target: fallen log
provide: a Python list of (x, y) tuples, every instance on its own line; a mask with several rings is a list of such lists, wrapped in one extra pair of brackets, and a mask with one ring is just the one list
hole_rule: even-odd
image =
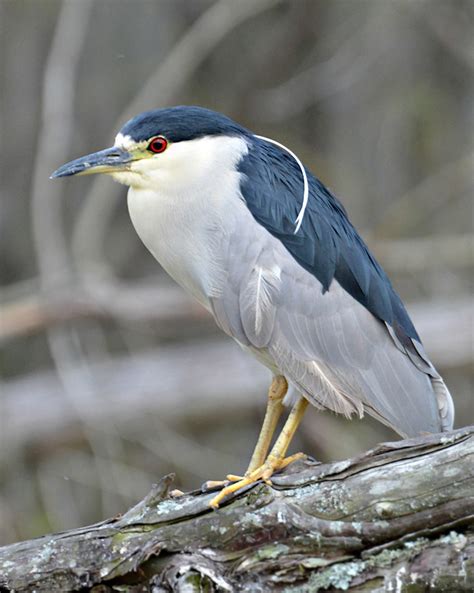
[(123, 515), (97, 524), (0, 548), (0, 592), (48, 592), (91, 591), (95, 593), (123, 592), (266, 591), (305, 592), (327, 591), (474, 591), (474, 427), (467, 427), (453, 432), (382, 444), (363, 454), (347, 460), (324, 464), (309, 460), (297, 462), (272, 479), (272, 486), (261, 483), (227, 501), (215, 512), (208, 505), (213, 493), (202, 489), (182, 495), (171, 490), (172, 476), (163, 478), (147, 497)]

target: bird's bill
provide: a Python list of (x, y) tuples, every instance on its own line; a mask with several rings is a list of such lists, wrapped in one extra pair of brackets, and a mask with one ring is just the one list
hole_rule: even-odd
[(86, 175), (100, 173), (113, 173), (128, 170), (130, 164), (134, 159), (133, 155), (129, 152), (123, 149), (114, 146), (98, 152), (87, 155), (69, 162), (60, 167), (51, 175), (51, 179), (62, 177), (77, 175)]

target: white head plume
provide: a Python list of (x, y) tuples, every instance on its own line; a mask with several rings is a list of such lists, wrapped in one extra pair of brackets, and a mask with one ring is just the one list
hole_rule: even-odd
[(295, 160), (299, 166), (303, 176), (303, 181), (304, 185), (302, 206), (297, 217), (295, 221), (296, 226), (295, 228), (294, 235), (298, 232), (301, 226), (308, 201), (309, 191), (309, 186), (306, 172), (304, 167), (301, 161), (294, 152), (281, 143), (270, 138), (258, 135), (254, 135), (258, 138), (269, 142), (283, 149), (291, 155)]

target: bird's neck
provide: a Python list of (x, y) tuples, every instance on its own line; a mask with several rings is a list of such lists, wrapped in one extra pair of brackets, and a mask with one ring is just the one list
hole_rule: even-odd
[(244, 206), (240, 194), (241, 174), (237, 171), (235, 153), (236, 144), (232, 147), (222, 142), (218, 162), (210, 168), (208, 161), (197, 168), (190, 166), (180, 174), (173, 176), (174, 182), (165, 173), (155, 187), (131, 187), (128, 194), (128, 207), (134, 227), (147, 248), (173, 278), (207, 307), (209, 298), (218, 294), (224, 279), (224, 267), (221, 257), (223, 240), (236, 224), (236, 212)]

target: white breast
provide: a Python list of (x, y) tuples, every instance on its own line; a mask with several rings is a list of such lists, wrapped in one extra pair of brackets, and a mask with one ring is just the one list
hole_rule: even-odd
[(181, 143), (180, 152), (176, 151), (168, 162), (157, 160), (157, 167), (153, 174), (148, 173), (151, 182), (135, 187), (130, 187), (128, 194), (128, 208), (133, 225), (144, 244), (170, 275), (205, 306), (209, 307), (209, 298), (218, 295), (225, 280), (225, 241), (230, 228), (235, 226), (235, 220), (241, 208), (246, 208), (240, 198), (240, 175), (236, 169), (238, 161), (247, 150), (245, 142), (241, 138), (210, 137)]

